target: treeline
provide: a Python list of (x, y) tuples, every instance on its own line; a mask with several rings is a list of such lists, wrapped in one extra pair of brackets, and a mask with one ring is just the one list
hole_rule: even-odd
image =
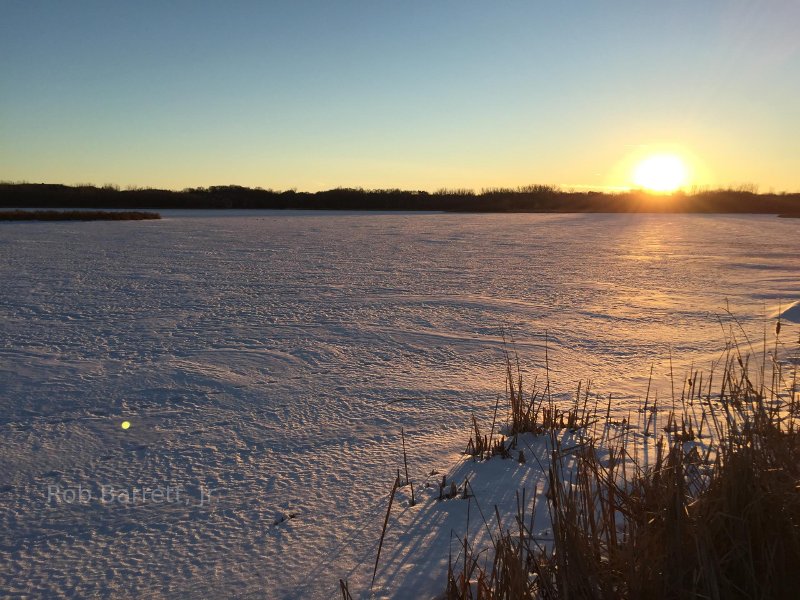
[(681, 212), (704, 213), (800, 213), (800, 193), (760, 194), (748, 188), (707, 190), (661, 195), (638, 191), (616, 193), (567, 191), (551, 186), (530, 186), (518, 188), (491, 188), (476, 192), (466, 189), (441, 190), (434, 192), (388, 189), (368, 190), (357, 188), (341, 188), (317, 192), (280, 191), (236, 186), (216, 186), (178, 191), (139, 188), (121, 190), (112, 186), (99, 187), (90, 185), (69, 186), (56, 184), (0, 183), (0, 207), (26, 208), (159, 209), (273, 209), (500, 212)]

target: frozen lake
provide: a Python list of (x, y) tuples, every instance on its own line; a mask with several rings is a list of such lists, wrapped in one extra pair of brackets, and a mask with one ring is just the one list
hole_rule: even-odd
[[(524, 368), (541, 373), (546, 331), (555, 389), (574, 392), (579, 379), (592, 378), (594, 390), (614, 394), (616, 410), (623, 412), (644, 393), (651, 364), (659, 393), (669, 394), (669, 352), (677, 373), (691, 364), (705, 369), (723, 350), (728, 307), (757, 342), (777, 308), (800, 300), (800, 220), (761, 216), (637, 215), (509, 215), (186, 212), (161, 211), (165, 219), (152, 222), (0, 223), (2, 339), (0, 349), (0, 589), (12, 594), (84, 596), (328, 598), (338, 595), (338, 577), (369, 581), (389, 487), (401, 461), (400, 426), (406, 429), (412, 475), (448, 469), (465, 445), (470, 414), (486, 415), (504, 386), (503, 333), (514, 342)], [(170, 490), (180, 498), (135, 498), (133, 489)]]

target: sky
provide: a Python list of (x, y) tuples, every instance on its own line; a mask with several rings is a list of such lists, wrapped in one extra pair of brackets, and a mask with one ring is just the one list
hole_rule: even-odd
[(800, 0), (627, 2), (542, 2), (531, 0), (338, 0), (150, 2), (0, 0), (0, 180), (181, 188), (231, 184), (278, 189), (318, 190), (339, 187), (394, 188), (426, 190), (545, 184), (577, 189), (613, 189), (629, 186), (637, 162), (655, 153), (677, 153), (689, 170), (688, 186), (757, 186), (761, 192), (800, 190)]

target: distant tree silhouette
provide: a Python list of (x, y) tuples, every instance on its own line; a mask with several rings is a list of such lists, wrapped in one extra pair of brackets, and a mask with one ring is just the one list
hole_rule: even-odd
[(800, 194), (758, 194), (754, 186), (731, 189), (703, 190), (667, 195), (657, 195), (639, 191), (616, 193), (563, 191), (553, 186), (534, 185), (517, 188), (486, 188), (477, 193), (470, 189), (440, 189), (433, 193), (395, 189), (366, 190), (361, 188), (340, 188), (312, 193), (293, 190), (279, 191), (230, 185), (213, 186), (206, 188), (189, 188), (179, 191), (144, 188), (129, 188), (122, 190), (111, 184), (98, 187), (86, 184), (75, 186), (55, 184), (9, 183), (0, 183), (0, 207), (26, 208), (209, 209), (277, 209), (508, 212), (638, 212), (741, 213), (800, 214)]

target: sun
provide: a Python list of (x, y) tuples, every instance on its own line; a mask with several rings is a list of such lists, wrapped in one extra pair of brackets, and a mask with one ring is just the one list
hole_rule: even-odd
[(688, 180), (688, 170), (684, 161), (678, 156), (674, 154), (656, 154), (642, 160), (635, 166), (632, 176), (633, 183), (637, 186), (655, 192), (673, 192), (687, 184)]

